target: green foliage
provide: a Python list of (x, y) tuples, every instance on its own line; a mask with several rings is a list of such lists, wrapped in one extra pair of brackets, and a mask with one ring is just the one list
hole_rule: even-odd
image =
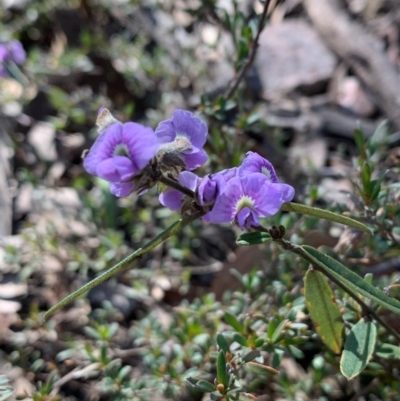
[(308, 246), (303, 246), (302, 248), (315, 264), (321, 268), (326, 273), (333, 276), (345, 286), (373, 300), (382, 306), (400, 315), (400, 302), (395, 299), (388, 297), (384, 292), (369, 284), (355, 273), (348, 269), (343, 265), (335, 260), (315, 249)]
[(237, 244), (241, 246), (256, 245), (261, 244), (267, 242), (271, 240), (271, 237), (269, 233), (263, 232), (254, 232), (252, 233), (246, 233), (239, 236), (237, 240)]
[(377, 335), (377, 330), (375, 325), (373, 322), (362, 319), (355, 325), (352, 328), (348, 334), (344, 345), (344, 349), (341, 357), (340, 364), (341, 373), (349, 380), (360, 374), (361, 371), (365, 368), (371, 357), (375, 347)]
[(333, 293), (324, 275), (321, 273), (310, 268), (305, 275), (304, 284), (304, 288), (306, 303), (308, 309), (316, 330), (321, 339), (335, 354), (340, 354), (342, 347), (342, 342), (344, 325), (339, 307), (335, 301)]

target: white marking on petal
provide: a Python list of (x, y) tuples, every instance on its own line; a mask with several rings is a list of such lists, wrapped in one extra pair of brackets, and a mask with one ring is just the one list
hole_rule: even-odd
[(242, 209), (245, 207), (247, 207), (252, 210), (254, 210), (254, 200), (250, 197), (246, 195), (243, 195), (238, 201), (235, 208), (236, 210), (236, 214)]
[(121, 143), (116, 145), (113, 152), (113, 156), (125, 156), (130, 158), (129, 150), (126, 144)]
[(264, 166), (262, 166), (261, 171), (261, 173), (265, 175), (265, 177), (266, 175), (268, 179), (271, 180), (271, 171), (267, 168)]

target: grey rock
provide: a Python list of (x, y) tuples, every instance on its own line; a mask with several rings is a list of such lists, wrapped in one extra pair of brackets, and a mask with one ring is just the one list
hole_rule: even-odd
[(28, 133), (28, 141), (35, 150), (39, 158), (45, 161), (55, 161), (57, 158), (57, 154), (55, 146), (55, 141), (56, 131), (54, 127), (50, 124), (43, 122), (37, 122), (31, 129)]
[(266, 26), (260, 36), (259, 47), (256, 57), (255, 66), (261, 85), (261, 94), (263, 98), (270, 100), (299, 88), (306, 90), (309, 95), (319, 91), (321, 86), (330, 79), (334, 71), (336, 63), (336, 57), (325, 45), (318, 35), (308, 23), (302, 20), (285, 20), (277, 25)]

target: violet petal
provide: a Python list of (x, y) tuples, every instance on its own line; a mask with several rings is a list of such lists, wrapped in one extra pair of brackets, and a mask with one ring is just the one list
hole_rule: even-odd
[(132, 191), (133, 193), (134, 187), (134, 183), (132, 182), (111, 182), (110, 185), (110, 192), (114, 195), (118, 197), (124, 197), (129, 196)]
[(168, 188), (159, 195), (159, 200), (162, 205), (174, 211), (178, 211), (181, 209), (182, 205), (183, 196), (185, 196), (181, 192), (171, 188)]
[(183, 134), (187, 136), (190, 140), (193, 145), (198, 148), (202, 148), (206, 141), (208, 130), (207, 125), (200, 119), (188, 111), (177, 109), (174, 113), (171, 121), (174, 127), (176, 134)]
[(117, 144), (121, 143), (122, 131), (122, 124), (116, 123), (111, 125), (98, 137), (93, 145), (84, 159), (83, 164), (85, 169), (88, 173), (93, 175), (97, 175), (97, 168), (99, 164), (106, 159), (112, 157), (114, 151)]

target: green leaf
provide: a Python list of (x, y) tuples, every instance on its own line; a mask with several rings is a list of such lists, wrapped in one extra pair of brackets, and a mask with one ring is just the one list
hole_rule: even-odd
[(233, 340), (240, 344), (241, 345), (246, 347), (248, 346), (248, 342), (247, 340), (242, 334), (238, 333), (234, 333), (233, 338)]
[(377, 344), (375, 351), (376, 355), (379, 357), (387, 359), (400, 359), (400, 347), (390, 344), (383, 343), (381, 344)]
[(285, 327), (288, 322), (288, 320), (286, 319), (280, 322), (280, 323), (275, 330), (272, 335), (271, 339), (272, 343), (276, 343), (278, 340), (281, 334), (281, 333)]
[(365, 282), (368, 282), (366, 283), (371, 284), (373, 279), (373, 275), (372, 273), (368, 273), (366, 274), (365, 274), (364, 278), (363, 278)]
[(364, 149), (365, 144), (364, 133), (362, 127), (357, 127), (354, 131), (354, 137), (357, 148), (360, 154), (363, 155), (365, 154), (365, 147)]
[(225, 353), (222, 349), (218, 354), (217, 363), (217, 379), (219, 384), (223, 384), (226, 388), (228, 386), (229, 382), (229, 375), (226, 369), (226, 360)]
[(341, 358), (340, 365), (341, 373), (349, 380), (360, 374), (367, 364), (374, 350), (376, 341), (377, 331), (375, 324), (370, 321), (365, 321), (362, 318), (352, 329), (346, 339), (343, 352)]
[(384, 291), (386, 295), (393, 298), (400, 299), (400, 284), (397, 279), (396, 282), (395, 282), (384, 288)]
[(334, 353), (339, 354), (342, 348), (342, 335), (344, 326), (340, 310), (335, 301), (333, 293), (324, 275), (313, 269), (309, 269), (306, 274), (305, 279), (305, 287), (304, 287), (306, 303), (311, 319), (320, 338)]
[(205, 380), (200, 380), (196, 383), (196, 387), (200, 389), (201, 391), (205, 392), (210, 393), (214, 391), (215, 391), (215, 386), (211, 383)]
[(256, 245), (261, 244), (267, 242), (271, 240), (271, 236), (266, 232), (253, 232), (249, 233), (246, 233), (241, 235), (237, 238), (236, 243), (241, 246)]
[(367, 144), (369, 150), (370, 150), (371, 154), (375, 153), (379, 146), (385, 144), (388, 134), (388, 124), (386, 119), (379, 124), (371, 138), (369, 140)]
[(347, 287), (359, 293), (368, 298), (373, 300), (383, 307), (396, 313), (400, 314), (400, 303), (398, 300), (388, 297), (384, 292), (369, 284), (358, 275), (350, 270), (339, 262), (314, 248), (310, 246), (305, 245), (300, 248), (309, 256), (312, 261), (326, 272), (334, 277)]
[(260, 351), (256, 350), (252, 350), (246, 354), (243, 358), (243, 362), (246, 363), (252, 361), (256, 358), (260, 356)]
[(369, 191), (369, 186), (371, 179), (371, 169), (370, 165), (366, 162), (365, 161), (362, 171), (362, 180), (364, 191)]
[(300, 349), (296, 347), (291, 344), (289, 344), (288, 347), (289, 352), (291, 353), (294, 358), (298, 359), (302, 359), (304, 358), (304, 354)]
[(312, 216), (332, 221), (351, 227), (355, 228), (366, 233), (371, 234), (371, 230), (363, 224), (353, 219), (325, 210), (313, 207), (295, 203), (291, 202), (290, 203), (286, 203), (281, 206), (281, 211), (293, 212)]
[(225, 312), (224, 318), (228, 325), (229, 325), (234, 329), (239, 332), (242, 333), (244, 328), (243, 326), (237, 319), (234, 315), (229, 312)]
[(229, 352), (230, 348), (229, 344), (226, 339), (223, 335), (224, 334), (218, 333), (216, 339), (218, 347), (226, 353), (227, 352)]
[(383, 180), (386, 175), (390, 170), (389, 169), (384, 171), (383, 171), (378, 179), (379, 180), (372, 180), (370, 183), (370, 190), (369, 188), (370, 194), (370, 199), (371, 201), (375, 201), (377, 198), (380, 192), (381, 188), (381, 184)]
[(279, 366), (283, 358), (285, 352), (283, 349), (275, 348), (274, 351), (272, 362), (272, 367), (276, 369), (278, 369)]

